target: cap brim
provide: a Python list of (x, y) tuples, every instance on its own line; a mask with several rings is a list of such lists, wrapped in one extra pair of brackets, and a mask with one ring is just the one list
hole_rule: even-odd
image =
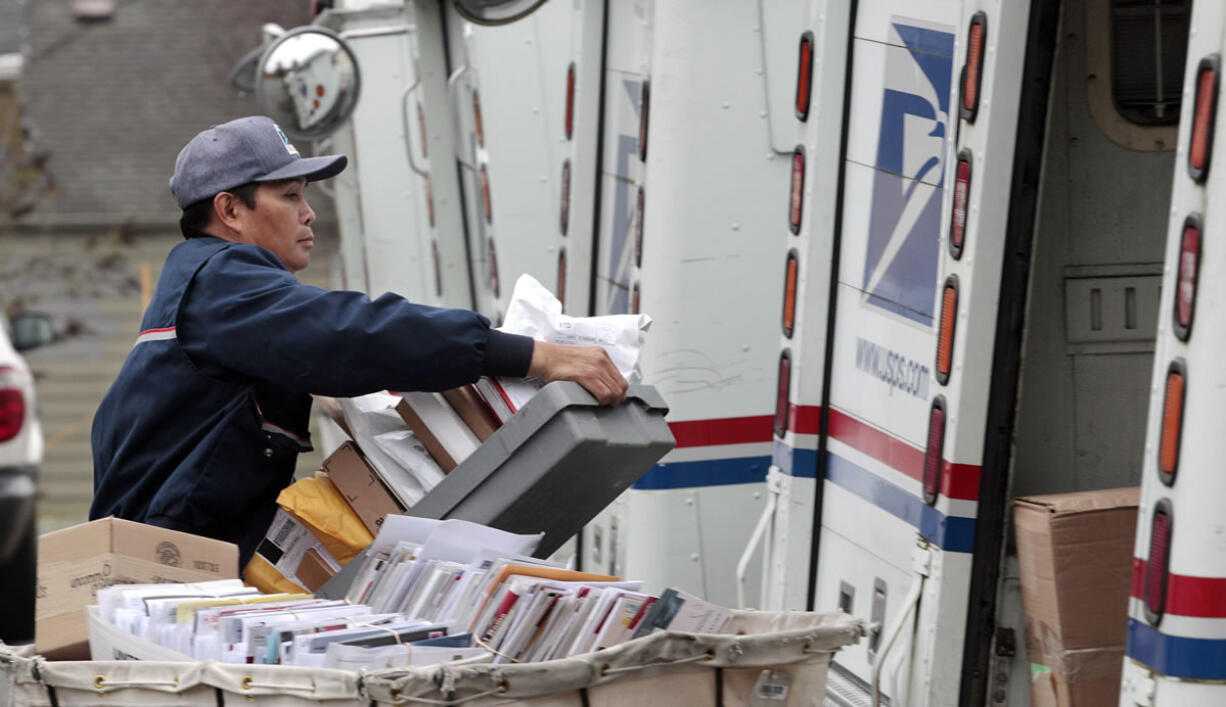
[(255, 181), (262, 182), (304, 178), (309, 182), (327, 179), (335, 176), (345, 169), (347, 165), (347, 157), (343, 155), (330, 155), (297, 159), (285, 166), (259, 178)]

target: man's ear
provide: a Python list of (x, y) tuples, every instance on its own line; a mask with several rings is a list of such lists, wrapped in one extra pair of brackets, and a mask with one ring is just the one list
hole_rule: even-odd
[(239, 231), (244, 210), (246, 210), (246, 206), (238, 196), (228, 192), (220, 192), (213, 197), (213, 215), (221, 224), (234, 231)]

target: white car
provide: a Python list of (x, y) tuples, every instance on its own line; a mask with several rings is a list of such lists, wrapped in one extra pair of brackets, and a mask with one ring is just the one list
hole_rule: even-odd
[(6, 326), (0, 326), (0, 640), (12, 644), (32, 642), (34, 637), (34, 610), (37, 552), (37, 538), (35, 505), (38, 473), (43, 454), (43, 437), (34, 390), (34, 378), (19, 352), (47, 343), (53, 339), (49, 318), (41, 315), (21, 314), (11, 320), (12, 340)]

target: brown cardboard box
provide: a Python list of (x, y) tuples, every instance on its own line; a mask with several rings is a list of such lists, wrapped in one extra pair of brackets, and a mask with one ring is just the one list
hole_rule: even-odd
[(1031, 707), (1087, 707), (1117, 703), (1126, 635), (1134, 538), (1139, 499), (1138, 487), (1024, 497), (1013, 500), (1013, 507), (1023, 604), (1027, 620), (1027, 648), (1031, 671)]
[(377, 535), (384, 518), (389, 513), (398, 514), (405, 510), (387, 489), (367, 463), (355, 444), (346, 441), (324, 461), (323, 465), (329, 479), (357, 514), (372, 535)]
[(120, 519), (109, 517), (45, 534), (40, 537), (36, 615), (36, 651), (50, 657), (88, 659), (88, 636), (84, 607), (94, 603), (97, 589), (117, 584), (137, 583), (185, 582), (238, 578), (238, 548), (234, 544)]
[(471, 384), (442, 392), (443, 396), (452, 407), (461, 417), (481, 442), (488, 440), (501, 424)]
[(414, 434), (445, 473), (452, 471), (482, 443), (468, 425), (440, 394), (426, 392), (401, 393), (396, 410)]

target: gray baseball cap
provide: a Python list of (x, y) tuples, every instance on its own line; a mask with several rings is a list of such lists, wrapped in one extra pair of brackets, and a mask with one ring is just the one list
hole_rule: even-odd
[(299, 178), (314, 181), (330, 178), (340, 173), (347, 165), (347, 156), (333, 155), (303, 158), (272, 119), (264, 116), (249, 116), (211, 127), (197, 134), (179, 153), (169, 185), (179, 207), (183, 209), (197, 202), (211, 198), (218, 193), (251, 182), (265, 182)]

